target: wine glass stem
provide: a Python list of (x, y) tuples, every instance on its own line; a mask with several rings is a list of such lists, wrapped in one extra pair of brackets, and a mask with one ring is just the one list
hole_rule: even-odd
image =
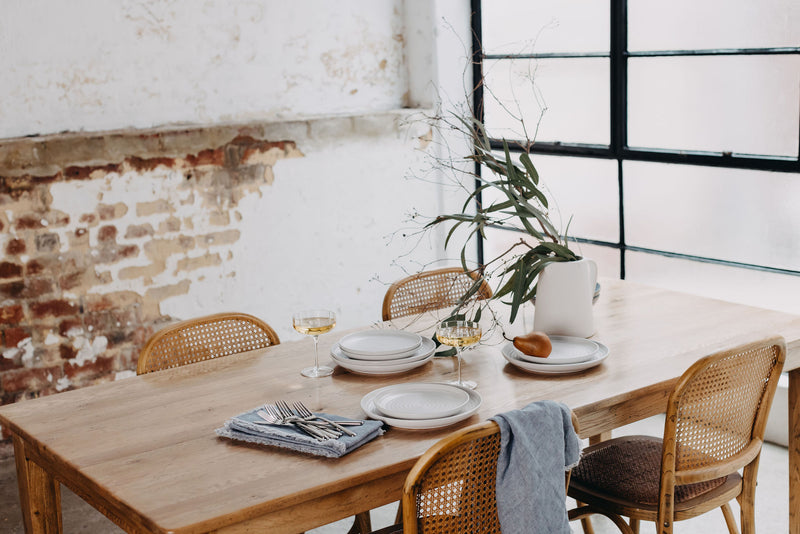
[(315, 335), (311, 337), (313, 337), (315, 349), (315, 363), (314, 368), (317, 369), (319, 368), (318, 361), (318, 337), (319, 336)]
[(457, 346), (457, 350), (458, 370), (457, 374), (458, 378), (458, 385), (462, 387), (463, 384), (461, 376), (461, 356), (462, 348)]

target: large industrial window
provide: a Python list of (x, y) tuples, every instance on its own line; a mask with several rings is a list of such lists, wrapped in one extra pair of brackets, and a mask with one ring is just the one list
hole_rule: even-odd
[[(474, 75), (485, 82), (475, 90), (474, 107), (483, 117), (491, 138), (522, 139), (520, 123), (508, 115), (523, 117), (528, 135), (536, 135), (531, 152), (544, 184), (550, 189), (563, 219), (573, 216), (569, 232), (584, 256), (597, 260), (601, 274), (781, 309), (800, 312), (800, 130), (800, 3), (795, 0), (635, 0), (564, 0), (557, 2), (541, 0), (473, 0)], [(491, 229), (479, 251), (486, 260), (519, 238), (501, 229)]]

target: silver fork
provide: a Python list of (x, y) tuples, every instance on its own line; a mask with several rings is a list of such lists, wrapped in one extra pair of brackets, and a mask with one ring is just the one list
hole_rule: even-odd
[(338, 438), (341, 434), (340, 432), (321, 426), (317, 426), (310, 424), (297, 414), (296, 415), (285, 401), (279, 400), (274, 404), (278, 411), (285, 421), (293, 423), (303, 429), (327, 439), (328, 438), (334, 439)]
[(330, 438), (331, 436), (312, 426), (304, 423), (296, 417), (285, 416), (281, 410), (275, 405), (264, 404), (264, 410), (259, 410), (258, 415), (269, 422), (296, 427), (302, 431), (318, 440), (322, 441)]
[(295, 402), (293, 405), (297, 413), (304, 419), (309, 420), (318, 419), (327, 423), (338, 430), (350, 436), (355, 436), (356, 434), (335, 422), (320, 416), (313, 413), (301, 402)]

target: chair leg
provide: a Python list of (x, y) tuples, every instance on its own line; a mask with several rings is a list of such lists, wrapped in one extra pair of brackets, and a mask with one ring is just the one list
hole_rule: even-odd
[(635, 534), (629, 525), (624, 520), (622, 517), (616, 514), (607, 512), (603, 510), (584, 505), (568, 511), (568, 519), (572, 521), (580, 518), (582, 522), (589, 518), (587, 517), (593, 514), (599, 514), (604, 516), (611, 520), (615, 524), (622, 534)]
[(729, 503), (727, 503), (720, 507), (723, 514), (729, 534), (739, 534), (739, 530), (733, 513)]
[(639, 534), (639, 526), (640, 522), (638, 519), (630, 518), (629, 524), (634, 534)]
[(372, 531), (371, 522), (370, 512), (368, 511), (357, 514), (354, 518), (354, 521), (352, 526), (348, 532), (348, 534), (367, 534)]
[[(591, 521), (591, 519), (588, 514), (586, 517), (581, 517), (581, 522), (582, 530), (584, 534), (595, 534)], [(576, 509), (580, 508), (585, 505), (580, 501), (576, 501)]]

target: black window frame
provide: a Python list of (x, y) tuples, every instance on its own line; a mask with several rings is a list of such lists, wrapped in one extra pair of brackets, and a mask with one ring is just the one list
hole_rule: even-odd
[[(800, 174), (800, 145), (796, 157), (749, 155), (721, 152), (647, 148), (630, 148), (627, 143), (627, 97), (628, 59), (640, 57), (695, 56), (800, 55), (800, 47), (699, 49), (630, 52), (627, 48), (627, 0), (609, 0), (610, 12), (610, 52), (506, 54), (484, 54), (482, 47), (482, 0), (471, 0), (472, 58), (473, 91), (472, 99), (473, 111), (478, 119), (484, 121), (483, 60), (495, 60), (573, 58), (608, 58), (610, 63), (610, 145), (535, 141), (529, 150), (533, 154), (617, 160), (618, 210), (619, 232), (618, 243), (570, 236), (571, 241), (616, 249), (619, 251), (620, 278), (625, 279), (625, 258), (628, 251), (787, 275), (800, 276), (800, 269), (788, 269), (759, 264), (740, 262), (630, 245), (626, 243), (623, 178), (623, 162), (628, 161), (641, 161), (685, 165), (755, 170)], [(477, 234), (477, 253), (479, 266), (484, 264), (483, 237)], [(498, 139), (491, 139), (493, 148), (502, 149), (502, 142)], [(476, 163), (475, 172), (479, 177), (482, 169)], [(800, 115), (796, 121), (800, 133)], [(478, 195), (475, 202), (480, 203), (482, 198)], [(476, 179), (476, 188), (481, 184)]]

